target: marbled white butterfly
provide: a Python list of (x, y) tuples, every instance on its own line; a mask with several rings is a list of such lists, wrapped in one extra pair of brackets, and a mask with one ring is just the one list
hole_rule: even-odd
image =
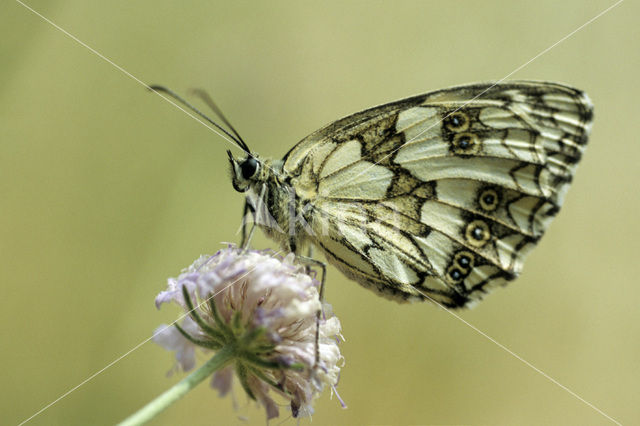
[[(538, 242), (561, 205), (587, 141), (593, 116), (591, 101), (582, 91), (557, 83), (524, 81), (493, 84), (474, 84), (445, 89), (374, 107), (331, 123), (300, 141), (280, 160), (264, 159), (253, 153), (204, 92), (197, 94), (215, 110), (232, 133), (207, 119), (232, 138), (245, 154), (237, 160), (229, 151), (233, 187), (246, 195), (245, 212), (253, 212), (256, 224), (285, 249), (301, 255), (306, 246), (316, 246), (345, 276), (382, 295), (400, 301), (431, 300), (447, 307), (462, 307), (480, 299), (492, 288), (513, 279), (521, 272), (525, 256)], [(152, 88), (169, 94), (203, 116), (200, 112), (164, 87)]]

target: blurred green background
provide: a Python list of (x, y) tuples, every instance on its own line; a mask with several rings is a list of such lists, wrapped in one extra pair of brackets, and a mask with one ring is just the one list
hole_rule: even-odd
[[(201, 254), (217, 251), (223, 241), (236, 241), (243, 199), (228, 182), (226, 142), (19, 4), (9, 0), (0, 6), (2, 64), (0, 70), (0, 255), (3, 294), (0, 313), (2, 331), (0, 416), (7, 425), (22, 421), (122, 355), (128, 355), (32, 420), (29, 424), (111, 424), (125, 417), (178, 379), (165, 377), (173, 362), (172, 355), (151, 342), (138, 347), (159, 323), (174, 320), (179, 311), (170, 305), (158, 311), (152, 302), (167, 281)], [(29, 5), (142, 81), (164, 84), (182, 93), (195, 86), (210, 92), (252, 148), (264, 156), (281, 157), (292, 144), (326, 123), (363, 108), (451, 85), (501, 79), (614, 3), (610, 1), (446, 2), (213, 2), (119, 1), (101, 2), (29, 0)], [(640, 423), (638, 403), (640, 371), (640, 315), (638, 193), (640, 146), (638, 138), (640, 35), (638, 3), (626, 1), (510, 76), (567, 82), (587, 91), (595, 103), (596, 117), (590, 144), (559, 217), (528, 261), (522, 278), (460, 316), (623, 424)], [(399, 305), (377, 297), (329, 268), (327, 297), (343, 324), (345, 365), (338, 390), (350, 407), (345, 411), (326, 393), (319, 399), (312, 424), (609, 424), (609, 420), (445, 311), (431, 305)], [(204, 384), (154, 421), (157, 425), (264, 424), (264, 413), (241, 396), (239, 413)], [(258, 248), (274, 246), (261, 235), (253, 241)]]

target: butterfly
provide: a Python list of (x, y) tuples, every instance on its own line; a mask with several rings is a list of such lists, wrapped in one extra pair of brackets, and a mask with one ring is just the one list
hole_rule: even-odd
[[(150, 88), (170, 94), (222, 130), (245, 152), (239, 159), (228, 151), (233, 189), (246, 194), (245, 213), (250, 212), (267, 236), (301, 257), (306, 247), (317, 247), (331, 264), (349, 278), (383, 296), (399, 301), (428, 300), (449, 308), (467, 307), (478, 301), (492, 289), (513, 280), (521, 273), (526, 255), (537, 244), (561, 206), (587, 142), (593, 117), (593, 107), (586, 93), (560, 83), (530, 81), (473, 84), (444, 89), (374, 107), (330, 123), (296, 143), (280, 160), (265, 159), (253, 153), (206, 93), (197, 93), (218, 115), (231, 131), (225, 130), (168, 89), (156, 85)], [(243, 227), (243, 241), (248, 240)]]

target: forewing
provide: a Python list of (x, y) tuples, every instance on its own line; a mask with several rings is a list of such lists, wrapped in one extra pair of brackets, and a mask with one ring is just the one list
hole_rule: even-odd
[(586, 143), (593, 114), (590, 101), (581, 91), (555, 83), (513, 82), (501, 84), (480, 84), (447, 89), (370, 109), (335, 122), (302, 140), (285, 157), (284, 170), (293, 177), (294, 187), (306, 188), (307, 215), (312, 231), (311, 240), (324, 251), (331, 263), (361, 284), (378, 289), (382, 294), (401, 299), (431, 299), (450, 307), (463, 306), (482, 297), (490, 288), (516, 277), (521, 271), (525, 256), (534, 247), (558, 211)]

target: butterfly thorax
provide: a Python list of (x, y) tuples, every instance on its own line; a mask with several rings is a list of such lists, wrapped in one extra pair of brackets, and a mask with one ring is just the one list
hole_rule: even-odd
[[(234, 188), (240, 192), (246, 192), (246, 202), (253, 214), (249, 219), (262, 229), (266, 236), (277, 242), (285, 250), (297, 252), (307, 245), (308, 233), (309, 228), (304, 213), (304, 207), (314, 195), (313, 185), (305, 185), (284, 171), (282, 160), (261, 159), (253, 154), (244, 160), (238, 161), (232, 158), (232, 179)], [(250, 175), (253, 170), (253, 165), (247, 162), (255, 163), (255, 172)]]

